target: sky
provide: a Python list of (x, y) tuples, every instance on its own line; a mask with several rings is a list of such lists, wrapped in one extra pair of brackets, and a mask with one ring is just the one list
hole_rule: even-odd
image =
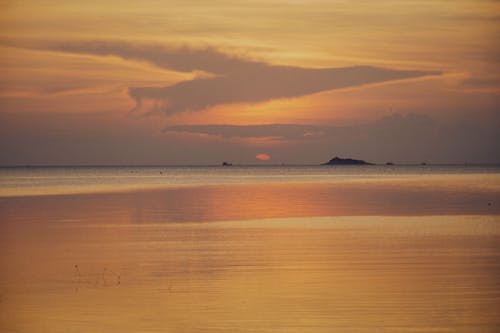
[(500, 2), (492, 0), (356, 0), (308, 0), (121, 1), (0, 0), (0, 165), (210, 165), (229, 161), (235, 164), (319, 164), (336, 156), (358, 158), (377, 163), (500, 163)]

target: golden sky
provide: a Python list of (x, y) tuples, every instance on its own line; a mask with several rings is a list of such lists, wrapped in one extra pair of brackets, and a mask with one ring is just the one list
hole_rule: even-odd
[[(1, 164), (116, 163), (189, 163), (206, 164), (228, 159), (243, 163), (255, 161), (256, 154), (269, 154), (271, 162), (317, 163), (341, 152), (355, 156), (406, 161), (433, 159), (437, 162), (461, 162), (469, 160), (500, 162), (494, 143), (498, 138), (500, 79), (500, 2), (491, 0), (283, 1), (28, 1), (0, 1), (0, 118), (3, 124)], [(277, 128), (247, 127), (273, 124), (314, 126), (301, 129), (302, 136)], [(197, 159), (170, 145), (172, 141), (185, 148), (199, 149), (201, 156)], [(428, 141), (429, 132), (440, 144), (428, 151), (419, 143)], [(390, 140), (419, 146), (412, 150), (393, 144)], [(113, 157), (108, 152), (122, 145), (128, 146)], [(421, 138), (418, 133), (426, 130), (427, 137)], [(216, 125), (236, 126), (229, 130)], [(381, 138), (379, 132), (392, 133)]]

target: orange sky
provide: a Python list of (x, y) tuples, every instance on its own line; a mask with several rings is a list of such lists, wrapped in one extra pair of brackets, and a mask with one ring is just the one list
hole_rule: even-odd
[[(309, 142), (271, 133), (239, 136), (187, 128), (182, 132), (170, 132), (164, 127), (194, 125), (234, 125), (293, 124), (323, 126), (371, 126), (399, 114), (408, 123), (415, 114), (430, 117), (442, 142), (440, 149), (450, 153), (442, 162), (459, 162), (479, 158), (483, 162), (500, 162), (500, 155), (492, 153), (497, 136), (494, 125), (499, 124), (500, 60), (500, 2), (487, 0), (427, 1), (421, 0), (395, 1), (221, 1), (27, 1), (0, 1), (0, 120), (9, 125), (0, 139), (8, 152), (1, 156), (0, 164), (103, 163), (216, 163), (219, 159), (249, 162), (268, 147), (282, 152), (281, 161), (315, 163), (317, 159), (328, 160), (335, 151), (320, 151), (311, 156)], [(442, 156), (438, 150), (425, 154), (398, 147), (388, 148), (382, 139), (380, 151), (385, 159), (411, 161)], [(369, 66), (397, 71), (416, 71), (420, 73), (397, 77), (393, 74), (375, 75), (373, 80), (366, 80), (367, 72), (343, 77), (336, 71), (326, 71), (350, 66)], [(163, 147), (174, 141), (186, 147), (197, 147), (211, 153), (197, 160), (173, 150), (164, 155)], [(116, 146), (121, 142), (126, 146), (137, 145), (137, 151), (108, 160), (98, 146)], [(357, 156), (373, 150), (373, 146), (353, 143), (359, 135), (345, 135), (342, 147)], [(465, 147), (460, 141), (475, 131), (486, 136)], [(103, 141), (101, 145), (82, 147), (80, 136)], [(55, 141), (60, 147), (60, 157), (46, 150)], [(140, 143), (154, 142), (156, 148), (142, 152)], [(472, 129), (459, 129), (465, 118), (475, 123)], [(328, 142), (339, 137), (326, 136), (321, 139), (321, 147), (328, 147)], [(68, 157), (72, 150), (81, 151), (80, 158)], [(356, 75), (363, 77), (354, 84), (346, 84)], [(40, 153), (32, 153), (33, 144), (40, 144)], [(394, 128), (393, 140), (398, 140), (398, 128)], [(422, 141), (417, 136), (405, 140)]]

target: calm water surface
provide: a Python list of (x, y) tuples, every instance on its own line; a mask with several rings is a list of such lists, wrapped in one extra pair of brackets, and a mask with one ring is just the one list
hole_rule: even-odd
[(28, 167), (0, 168), (0, 196), (17, 196), (34, 195), (109, 192), (148, 189), (174, 188), (192, 186), (242, 184), (297, 183), (323, 183), (359, 182), (363, 183), (372, 182), (397, 182), (402, 185), (404, 181), (412, 185), (451, 185), (454, 180), (467, 181), (469, 185), (485, 187), (498, 185), (500, 166), (287, 166), (268, 166), (198, 167)]
[(0, 327), (3, 332), (443, 332), (498, 332), (500, 325), (500, 171), (496, 168), (422, 167), (328, 168), (321, 167), (225, 168), (109, 168), (0, 168)]

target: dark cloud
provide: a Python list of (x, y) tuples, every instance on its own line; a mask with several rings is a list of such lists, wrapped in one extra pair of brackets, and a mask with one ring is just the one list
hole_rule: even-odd
[(274, 99), (299, 97), (324, 91), (381, 82), (437, 74), (432, 72), (408, 71), (402, 71), (363, 66), (344, 68), (311, 69), (280, 66), (261, 66), (250, 70), (242, 69), (225, 76), (181, 82), (172, 86), (158, 88), (154, 87), (136, 87), (129, 90), (131, 96), (140, 104), (143, 99), (159, 100), (165, 102), (163, 111), (167, 113), (173, 113), (191, 110), (202, 110), (216, 105), (236, 103), (254, 103), (268, 101)]
[(196, 49), (187, 47), (172, 47), (150, 44), (139, 44), (117, 41), (83, 41), (79, 42), (43, 42), (22, 44), (25, 47), (71, 53), (99, 55), (102, 56), (117, 56), (127, 60), (143, 61), (148, 62), (161, 68), (183, 72), (190, 72), (198, 70), (205, 71), (216, 74), (228, 74), (235, 71), (247, 71), (266, 66), (265, 64), (261, 63), (234, 57), (220, 52), (213, 48)]
[(489, 77), (487, 78), (483, 77), (479, 78), (477, 77), (473, 77), (475, 78), (470, 78), (463, 81), (463, 84), (468, 86), (483, 87), (499, 87), (500, 85), (500, 78), (498, 77)]
[[(162, 136), (151, 132), (152, 125), (162, 118), (126, 117), (121, 114), (111, 115), (105, 112), (97, 114), (77, 113), (50, 113), (0, 112), (0, 165), (52, 164), (57, 165), (84, 164), (106, 164), (115, 165), (138, 164), (218, 164), (226, 160), (236, 163), (255, 163), (255, 155), (264, 152), (270, 155), (275, 163), (308, 164), (318, 164), (336, 156), (358, 158), (378, 163), (390, 161), (398, 163), (418, 163), (424, 161), (430, 163), (500, 163), (500, 152), (497, 145), (500, 140), (500, 117), (498, 113), (483, 115), (484, 119), (478, 119), (478, 113), (473, 117), (465, 115), (452, 119), (438, 119), (423, 115), (412, 114), (402, 115), (397, 114), (364, 124), (347, 126), (284, 124), (242, 126), (224, 125), (178, 126), (164, 128)], [(210, 136), (188, 135), (184, 133), (205, 134)], [(274, 138), (278, 144), (266, 144)], [(266, 140), (253, 140), (253, 138), (266, 138)]]
[(165, 127), (162, 131), (165, 133), (173, 132), (182, 133), (202, 134), (227, 138), (271, 138), (293, 140), (308, 139), (323, 136), (336, 129), (343, 130), (343, 128), (328, 126), (305, 125), (295, 124), (265, 124), (263, 125), (182, 125)]
[(436, 124), (432, 118), (426, 115), (412, 114), (406, 115), (394, 114), (366, 124), (346, 126), (327, 126), (295, 124), (274, 124), (252, 125), (221, 125), (217, 124), (203, 125), (189, 125), (167, 126), (161, 130), (165, 133), (174, 132), (181, 133), (202, 134), (227, 138), (275, 138), (281, 140), (290, 140), (341, 139), (343, 140), (348, 138), (352, 141), (353, 137), (382, 140), (383, 138), (390, 140), (394, 139), (401, 140), (405, 137), (410, 137), (427, 136), (429, 131), (433, 131)]
[(342, 68), (323, 68), (319, 69), (272, 65), (261, 62), (235, 57), (222, 53), (213, 48), (195, 49), (186, 47), (176, 48), (120, 42), (99, 41), (93, 42), (40, 43), (21, 46), (26, 47), (64, 52), (91, 54), (105, 56), (111, 55), (131, 60), (148, 62), (162, 68), (183, 72), (202, 71), (213, 73), (215, 77), (184, 81), (171, 86), (159, 87), (130, 87), (129, 94), (136, 102), (136, 110), (141, 108), (143, 100), (153, 100), (160, 103), (162, 112), (170, 114), (189, 110), (193, 111), (202, 110), (216, 105), (236, 103), (255, 103), (282, 98), (293, 98), (330, 90), (381, 82), (441, 74), (433, 71), (408, 71), (362, 66)]
[(394, 114), (366, 124), (346, 126), (327, 126), (295, 124), (274, 124), (252, 125), (221, 125), (217, 124), (205, 125), (187, 125), (169, 126), (162, 129), (163, 133), (170, 133), (174, 132), (181, 133), (201, 134), (229, 138), (275, 138), (281, 140), (342, 139), (341, 142), (348, 138), (351, 142), (354, 136), (360, 139), (365, 138), (369, 140), (375, 138), (379, 141), (385, 139), (396, 139), (401, 140), (405, 137), (409, 137), (414, 138), (420, 136), (426, 136), (433, 130), (436, 125), (435, 121), (431, 117), (424, 115), (412, 114), (406, 115)]
[(166, 133), (187, 133), (211, 135), (230, 139), (235, 138), (273, 138), (276, 142), (292, 144), (286, 149), (280, 145), (269, 151), (273, 156), (280, 156), (283, 160), (297, 162), (295, 155), (300, 156), (302, 160), (317, 161), (330, 155), (339, 155), (349, 157), (357, 157), (380, 163), (385, 161), (404, 162), (414, 162), (424, 161), (436, 163), (458, 163), (467, 162), (471, 163), (500, 162), (500, 154), (497, 148), (500, 137), (498, 130), (500, 123), (499, 117), (495, 116), (487, 123), (463, 117), (441, 121), (426, 115), (416, 114), (401, 115), (395, 114), (368, 123), (348, 126), (326, 126), (291, 124), (252, 125), (248, 126), (221, 125), (171, 126), (162, 129)]

